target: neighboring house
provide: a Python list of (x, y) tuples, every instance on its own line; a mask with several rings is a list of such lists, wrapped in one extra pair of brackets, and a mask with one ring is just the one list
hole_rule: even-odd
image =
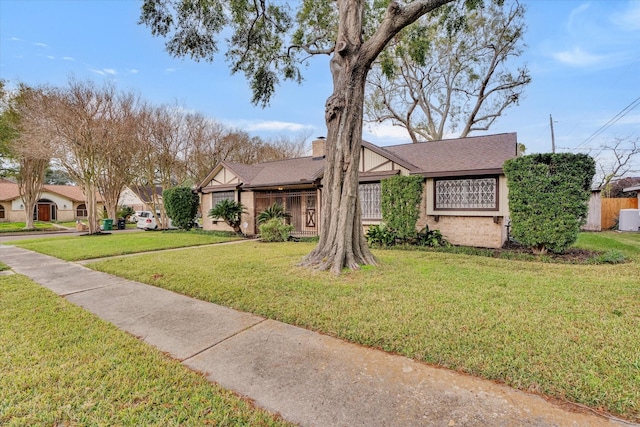
[[(64, 221), (85, 220), (87, 216), (87, 210), (86, 201), (82, 188), (76, 186), (58, 185), (44, 185), (39, 199), (34, 209), (34, 219), (41, 221)], [(0, 179), (0, 222), (24, 222), (25, 218), (24, 205), (19, 193), (18, 184), (7, 179)], [(103, 209), (102, 197), (97, 194), (98, 210)]]
[(636, 186), (631, 186), (623, 189), (622, 192), (627, 193), (636, 192), (638, 207), (640, 207), (640, 185), (634, 185)]
[[(421, 214), (417, 225), (419, 229), (428, 225), (430, 229), (439, 229), (448, 241), (454, 244), (484, 247), (501, 247), (508, 237), (508, 190), (502, 166), (505, 161), (517, 156), (517, 138), (515, 133), (503, 134), (382, 147), (363, 141), (359, 171), (359, 194), (364, 228), (382, 221), (380, 206), (380, 181), (394, 175), (422, 175), (426, 181), (420, 208)], [(216, 166), (198, 188), (201, 198), (201, 207), (204, 215), (222, 199), (241, 201), (247, 212), (243, 216), (243, 231), (248, 235), (257, 234), (256, 216), (274, 202), (282, 204), (291, 216), (290, 221), (297, 235), (316, 235), (319, 231), (321, 211), (322, 180), (325, 162), (323, 138), (313, 141), (313, 156), (249, 165), (223, 161)], [(205, 218), (203, 228), (209, 230), (229, 230), (224, 222)]]
[[(135, 211), (154, 211), (153, 206), (153, 195), (155, 191), (158, 201), (162, 202), (162, 186), (144, 186), (130, 185), (132, 186), (125, 187), (121, 193), (118, 203), (119, 206), (125, 206), (130, 207)], [(159, 210), (159, 205), (155, 207)]]

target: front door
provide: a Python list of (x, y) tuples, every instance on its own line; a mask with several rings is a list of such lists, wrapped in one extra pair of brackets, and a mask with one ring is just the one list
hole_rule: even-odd
[(37, 220), (47, 222), (51, 221), (51, 206), (48, 204), (38, 204), (37, 208), (38, 210), (38, 215)]

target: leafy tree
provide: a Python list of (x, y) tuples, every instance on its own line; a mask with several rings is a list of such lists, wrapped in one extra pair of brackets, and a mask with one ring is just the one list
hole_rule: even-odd
[(245, 207), (239, 202), (226, 199), (217, 203), (209, 212), (208, 216), (214, 219), (221, 219), (234, 230), (235, 234), (243, 234), (241, 228), (242, 214), (246, 212)]
[(595, 162), (590, 156), (583, 154), (562, 153), (558, 154), (547, 153), (523, 156), (507, 160), (503, 167), (508, 180), (511, 223), (511, 232), (514, 238), (533, 249), (534, 253), (543, 254), (549, 251), (560, 253), (576, 241), (580, 227), (586, 219), (591, 185), (595, 172)]
[(69, 175), (65, 170), (56, 168), (48, 167), (45, 172), (45, 183), (52, 185), (69, 185), (73, 184), (73, 182)]
[(415, 237), (417, 233), (416, 224), (420, 214), (420, 203), (422, 196), (424, 179), (420, 176), (402, 176), (398, 175), (381, 181), (381, 208), (383, 220), (390, 229), (394, 230), (399, 239), (406, 241)]
[(531, 81), (528, 69), (523, 66), (512, 71), (508, 68), (512, 59), (521, 55), (523, 49), (524, 21), (525, 7), (516, 1), (510, 4), (489, 2), (469, 12), (459, 26), (442, 25), (443, 18), (448, 12), (446, 8), (439, 14), (426, 15), (392, 40), (388, 49), (378, 58), (368, 80), (369, 89), (365, 115), (369, 122), (391, 121), (395, 125), (405, 128), (414, 143), (425, 140), (441, 140), (446, 134), (457, 133), (459, 137), (467, 137), (471, 132), (488, 130), (507, 108), (518, 103), (524, 89)]
[[(308, 57), (319, 54), (331, 55), (329, 66), (333, 79), (333, 91), (325, 104), (325, 118), (327, 126), (327, 165), (324, 172), (321, 230), (318, 245), (300, 264), (339, 273), (343, 267), (358, 268), (362, 264), (376, 264), (375, 260), (367, 246), (363, 233), (358, 197), (358, 167), (360, 159), (365, 88), (368, 71), (390, 40), (420, 17), (453, 0), (416, 0), (409, 2), (378, 0), (346, 0), (258, 1), (240, 0), (236, 1), (144, 0), (140, 22), (149, 26), (153, 35), (168, 37), (166, 48), (171, 55), (212, 61), (219, 49), (218, 37), (224, 30), (228, 48), (225, 54), (233, 73), (242, 72), (250, 82), (254, 103), (267, 106), (281, 78), (301, 82), (300, 66)], [(475, 6), (483, 0), (460, 0), (456, 7), (448, 7), (445, 20), (454, 24), (463, 21), (464, 5)]]
[(180, 229), (189, 230), (194, 226), (199, 204), (199, 197), (194, 191), (187, 187), (175, 187), (163, 191), (163, 199), (165, 208), (167, 215), (172, 219), (172, 224)]
[(259, 225), (272, 219), (278, 219), (283, 220), (291, 216), (284, 210), (283, 205), (279, 203), (275, 202), (268, 207), (256, 217), (257, 222)]

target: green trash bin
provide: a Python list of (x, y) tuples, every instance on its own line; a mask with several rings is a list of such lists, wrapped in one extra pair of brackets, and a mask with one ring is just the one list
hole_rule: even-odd
[(113, 219), (103, 219), (103, 230), (112, 230), (113, 228)]

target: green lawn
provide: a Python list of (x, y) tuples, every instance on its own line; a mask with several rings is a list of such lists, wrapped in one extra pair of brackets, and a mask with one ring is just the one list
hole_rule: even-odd
[(28, 239), (9, 242), (7, 244), (13, 245), (51, 255), (69, 261), (76, 261), (102, 257), (122, 255), (143, 252), (202, 245), (238, 240), (238, 236), (232, 236), (220, 233), (164, 231), (166, 232), (117, 233), (94, 235), (77, 235), (59, 236), (55, 238)]
[[(13, 232), (24, 232), (25, 222), (0, 222), (0, 233)], [(51, 223), (47, 222), (35, 221), (34, 224), (36, 231), (49, 231), (58, 229)]]
[[(577, 246), (587, 249), (614, 250), (624, 253), (628, 261), (622, 264), (580, 265), (498, 259), (479, 256), (423, 251), (379, 250), (374, 252), (381, 264), (338, 276), (299, 268), (295, 264), (314, 247), (311, 243), (264, 244), (256, 241), (167, 252), (158, 252), (91, 263), (93, 268), (172, 290), (198, 298), (300, 326), (437, 365), (506, 383), (512, 386), (605, 410), (634, 421), (640, 420), (640, 233), (606, 233), (580, 234)], [(64, 252), (71, 252), (69, 243)]]
[(39, 425), (58, 426), (66, 425), (193, 426), (211, 425), (222, 426), (281, 426), (288, 425), (265, 411), (259, 410), (243, 399), (208, 382), (200, 375), (189, 370), (176, 361), (39, 286), (21, 275), (0, 276), (0, 425), (15, 426)]
[(640, 421), (640, 265), (640, 235), (599, 234), (580, 237), (579, 246), (594, 248), (602, 246), (623, 251), (632, 262), (615, 265), (571, 265), (516, 261), (431, 252), (374, 251), (381, 264), (337, 277), (296, 267), (297, 263), (314, 245), (302, 243), (268, 244), (249, 242), (239, 245), (198, 248), (177, 252), (148, 254), (92, 264), (93, 268), (172, 290), (201, 299), (250, 312), (419, 360), (506, 383), (512, 386), (603, 409), (635, 421)]

